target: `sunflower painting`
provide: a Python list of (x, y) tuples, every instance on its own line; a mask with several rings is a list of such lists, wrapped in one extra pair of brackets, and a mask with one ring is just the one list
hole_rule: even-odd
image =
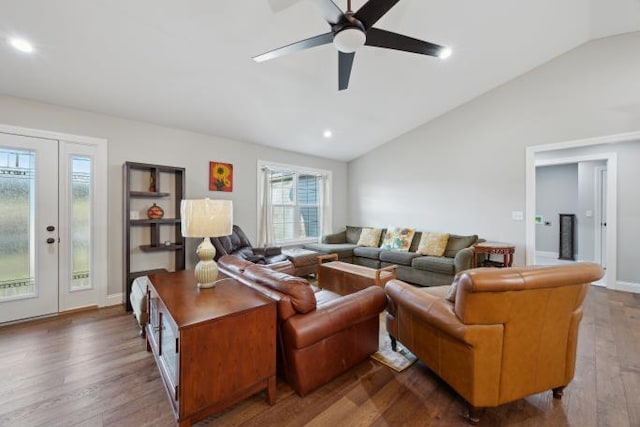
[(233, 188), (233, 165), (229, 163), (210, 162), (209, 179), (209, 187), (210, 191), (216, 191), (231, 192)]

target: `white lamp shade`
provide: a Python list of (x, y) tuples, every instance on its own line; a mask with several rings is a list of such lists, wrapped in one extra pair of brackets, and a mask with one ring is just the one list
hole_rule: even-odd
[(233, 223), (233, 208), (232, 201), (226, 200), (199, 199), (197, 200), (181, 200), (181, 214), (182, 236), (187, 237), (215, 237), (231, 235)]

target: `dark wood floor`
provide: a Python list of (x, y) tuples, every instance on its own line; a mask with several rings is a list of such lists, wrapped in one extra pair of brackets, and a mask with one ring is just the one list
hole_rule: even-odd
[[(144, 341), (138, 337), (134, 318), (119, 307), (114, 307), (0, 328), (0, 426), (173, 426), (174, 421), (168, 398), (151, 355), (145, 351)], [(640, 426), (640, 295), (636, 295), (593, 288), (589, 294), (581, 327), (576, 376), (561, 401), (552, 400), (551, 393), (543, 393), (484, 412), (481, 426)], [(263, 394), (259, 394), (197, 425), (296, 426), (463, 426), (467, 424), (458, 416), (464, 410), (460, 399), (419, 362), (399, 375), (372, 360), (368, 360), (305, 398), (300, 398), (283, 382), (279, 381), (276, 405), (270, 406), (265, 403)]]

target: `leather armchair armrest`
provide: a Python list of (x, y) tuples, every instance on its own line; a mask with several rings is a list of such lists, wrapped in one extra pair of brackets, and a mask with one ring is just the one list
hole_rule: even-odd
[(293, 346), (298, 349), (307, 347), (323, 339), (336, 334), (343, 330), (370, 318), (377, 317), (385, 309), (387, 302), (387, 297), (382, 289), (375, 287), (370, 287), (357, 292), (331, 301), (312, 312), (291, 317), (284, 325), (285, 336), (290, 339)]
[(455, 273), (472, 268), (473, 266), (473, 262), (474, 250), (473, 245), (472, 247), (468, 247), (461, 250), (457, 252), (454, 258), (454, 263)]
[(341, 232), (327, 235), (323, 236), (322, 241), (322, 243), (327, 244), (343, 244), (347, 242), (346, 237), (346, 230)]
[(396, 309), (394, 315), (401, 310), (406, 310), (425, 323), (458, 340), (472, 345), (477, 344), (482, 329), (486, 329), (487, 325), (465, 325), (456, 315), (453, 308), (453, 304), (443, 298), (439, 297), (423, 292), (403, 282), (396, 280), (391, 280), (385, 285), (385, 290)]

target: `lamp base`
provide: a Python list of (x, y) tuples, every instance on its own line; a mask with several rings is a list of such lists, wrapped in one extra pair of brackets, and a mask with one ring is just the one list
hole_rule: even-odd
[(216, 263), (213, 259), (216, 253), (215, 248), (210, 241), (209, 237), (205, 237), (202, 242), (197, 248), (196, 252), (200, 260), (196, 265), (194, 274), (197, 282), (197, 287), (201, 289), (210, 288), (215, 286), (218, 273), (218, 268)]

